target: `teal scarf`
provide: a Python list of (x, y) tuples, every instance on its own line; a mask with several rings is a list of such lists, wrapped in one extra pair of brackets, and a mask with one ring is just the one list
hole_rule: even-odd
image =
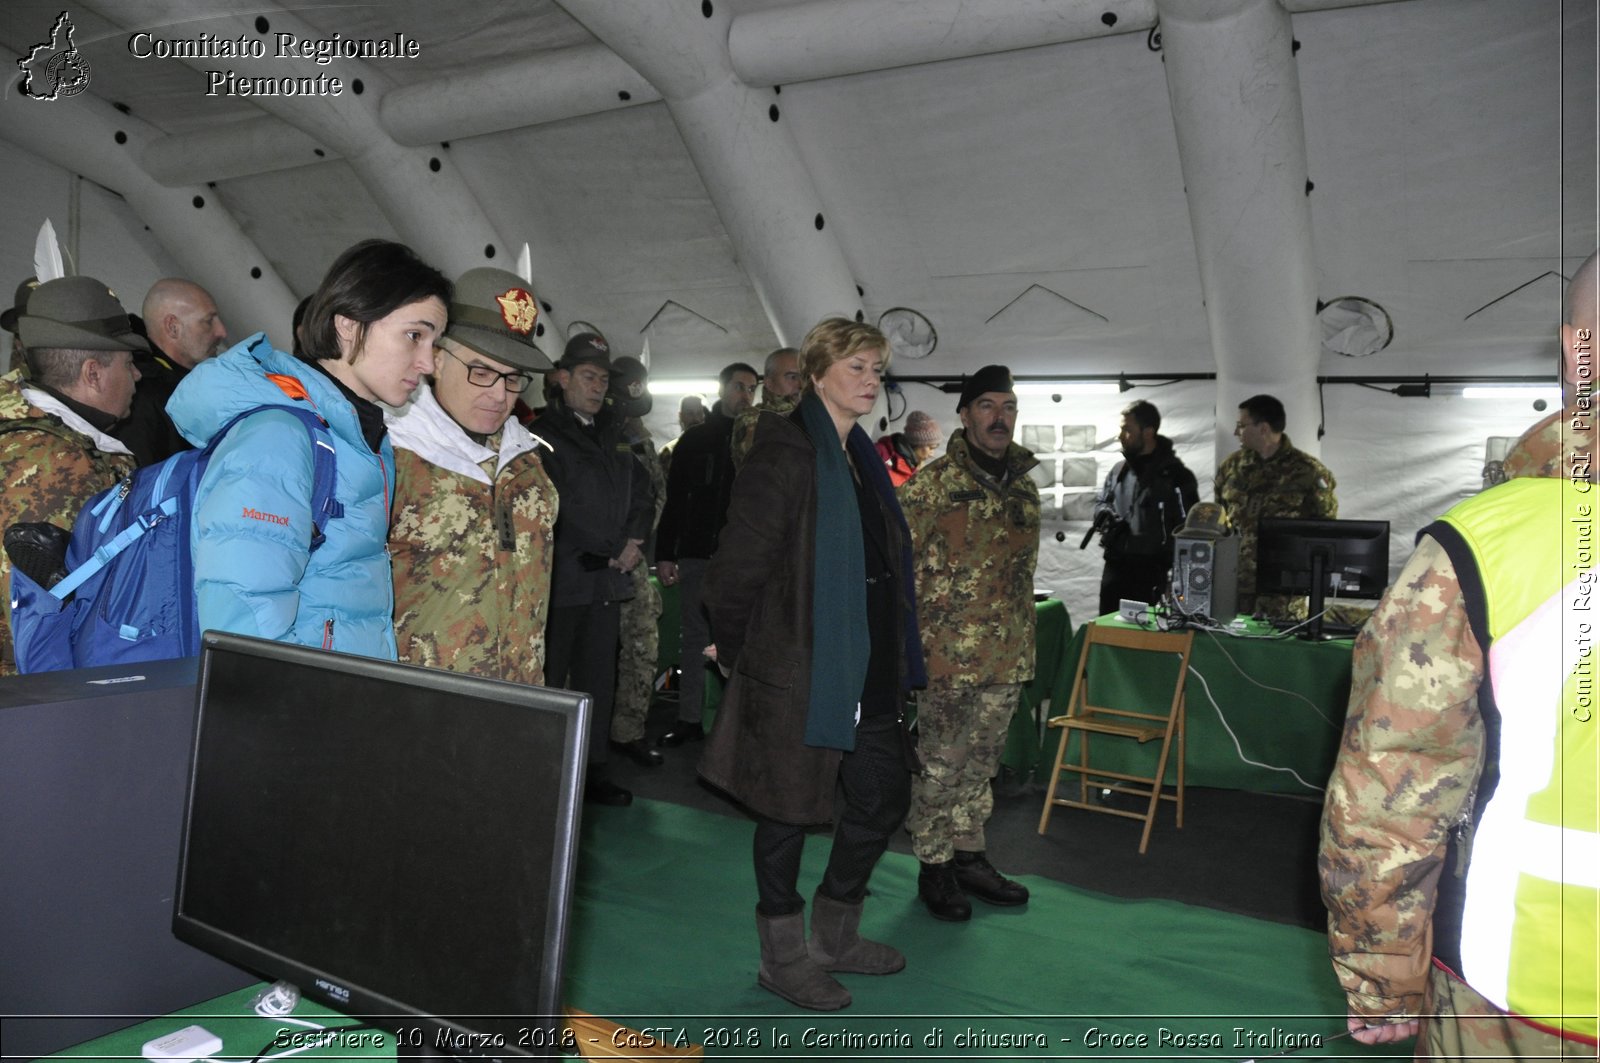
[(871, 644), (867, 621), (864, 542), (853, 477), (833, 421), (821, 400), (808, 390), (799, 404), (803, 425), (816, 450), (816, 523), (813, 544), (813, 644), (810, 671), (810, 696), (805, 733), (806, 745), (851, 751), (855, 744), (855, 718), (868, 669)]

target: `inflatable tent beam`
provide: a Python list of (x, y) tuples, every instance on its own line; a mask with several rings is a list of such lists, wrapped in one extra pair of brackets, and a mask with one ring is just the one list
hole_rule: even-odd
[[(379, 124), (379, 101), (391, 85), (376, 67), (358, 60), (338, 59), (315, 72), (340, 78), (346, 89), (338, 96), (255, 96), (255, 103), (318, 142), (337, 149), (403, 241), (452, 278), (476, 266), (491, 265), (514, 271), (516, 249), (497, 233), (458, 169), (441, 153), (399, 146)], [(313, 39), (319, 33), (284, 9), (253, 7), (249, 16), (217, 15), (208, 0), (148, 0), (138, 8), (140, 22), (129, 29), (163, 27), (203, 21), (213, 35), (255, 38), (282, 31)], [(268, 47), (264, 58), (231, 58), (229, 67), (241, 77), (282, 78), (287, 72)], [(541, 259), (536, 245), (532, 252), (533, 286), (542, 302), (560, 308), (564, 303), (555, 291), (557, 271)], [(95, 0), (95, 10), (111, 21), (124, 25), (130, 13), (106, 0)], [(195, 70), (205, 70), (206, 59), (184, 59)]]
[(662, 96), (781, 344), (796, 345), (813, 324), (827, 315), (860, 316), (861, 305), (850, 270), (796, 144), (778, 109), (772, 91), (749, 88), (734, 75), (726, 44), (730, 18), (724, 5), (714, 5), (706, 18), (698, 5), (664, 4), (656, 0), (564, 0), (564, 8), (649, 81)]
[[(0, 124), (8, 141), (67, 171), (81, 175), (121, 195), (186, 276), (203, 285), (214, 297), (234, 339), (265, 329), (279, 346), (286, 346), (296, 299), (264, 254), (243, 231), (213, 192), (202, 185), (172, 188), (152, 180), (137, 163), (141, 148), (161, 133), (90, 93), (46, 103), (26, 97), (16, 90), (0, 95)], [(0, 48), (0, 65), (13, 70), (21, 56)], [(139, 313), (143, 292), (123, 305), (133, 313)], [(93, 276), (92, 266), (83, 270)]]
[[(747, 85), (772, 86), (1150, 29), (1155, 20), (1155, 0), (1111, 0), (1095, 6), (1049, 0), (987, 0), (982, 5), (956, 0), (817, 0), (736, 15), (729, 27), (729, 50), (735, 71)], [(660, 94), (607, 47), (592, 44), (539, 52), (529, 57), (396, 88), (383, 95), (379, 114), (384, 127), (399, 145), (422, 146), (659, 101)], [(265, 130), (204, 130), (161, 138), (146, 150), (145, 166), (162, 183), (183, 184), (233, 178), (317, 162), (316, 142), (285, 123), (266, 118), (280, 134), (273, 138)], [(1280, 0), (1291, 13), (1398, 2), (1394, 0)], [(325, 157), (338, 157), (339, 147), (321, 143)]]
[(1316, 454), (1320, 416), (1316, 380), (1320, 348), (1304, 128), (1289, 16), (1276, 0), (1159, 0), (1166, 74), (1218, 380), (1216, 419), (1218, 461), (1235, 448), (1231, 438), (1240, 399), (1268, 391), (1284, 402), (1295, 445)]

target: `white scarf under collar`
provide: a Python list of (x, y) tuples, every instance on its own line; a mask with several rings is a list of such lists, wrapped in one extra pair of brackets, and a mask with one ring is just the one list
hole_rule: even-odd
[(23, 397), (32, 405), (59, 418), (68, 427), (90, 438), (101, 452), (132, 456), (132, 452), (119, 440), (100, 431), (54, 396), (45, 391), (25, 386), (21, 389)]
[[(418, 387), (411, 402), (400, 408), (382, 407), (394, 447), (411, 450), (432, 464), (483, 483), (493, 483), (491, 477), (483, 471), (480, 463), (497, 456), (497, 452), (476, 442), (439, 404), (429, 384), (425, 383)], [(509, 417), (502, 428), (496, 475), (518, 456), (539, 446), (551, 449), (547, 442), (527, 430), (513, 417)]]

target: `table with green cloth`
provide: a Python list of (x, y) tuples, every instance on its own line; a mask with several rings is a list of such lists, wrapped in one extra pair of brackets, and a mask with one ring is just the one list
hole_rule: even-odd
[[(1337, 752), (1349, 693), (1352, 640), (1307, 641), (1292, 637), (1238, 637), (1202, 630), (1195, 633), (1186, 693), (1187, 749), (1185, 768), (1187, 785), (1314, 796), (1324, 788)], [(1170, 700), (1175, 670), (1151, 665), (1149, 653), (1105, 647), (1097, 650), (1089, 678), (1090, 702), (1123, 706), (1142, 704), (1160, 709)], [(1159, 743), (1101, 738), (1094, 739), (1092, 764), (1114, 770), (1150, 773), (1159, 754)], [(1049, 731), (1039, 766), (1039, 778), (1048, 784), (1061, 731)], [(1087, 624), (1075, 634), (1067, 653), (1069, 681), (1086, 639)], [(1091, 623), (1120, 627), (1132, 627), (1111, 614)], [(1053, 714), (1065, 714), (1068, 694), (1053, 702)], [(1176, 782), (1175, 749), (1166, 780)], [(1067, 755), (1076, 753), (1076, 735)], [(1077, 785), (1070, 776), (1061, 785)]]

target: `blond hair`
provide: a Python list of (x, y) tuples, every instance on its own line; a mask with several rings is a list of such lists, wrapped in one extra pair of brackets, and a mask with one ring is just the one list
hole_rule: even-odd
[(874, 326), (840, 317), (831, 317), (820, 322), (807, 333), (800, 346), (800, 364), (804, 390), (814, 390), (816, 379), (823, 375), (835, 363), (863, 351), (875, 351), (881, 353), (886, 369), (889, 358), (888, 342), (883, 334)]

